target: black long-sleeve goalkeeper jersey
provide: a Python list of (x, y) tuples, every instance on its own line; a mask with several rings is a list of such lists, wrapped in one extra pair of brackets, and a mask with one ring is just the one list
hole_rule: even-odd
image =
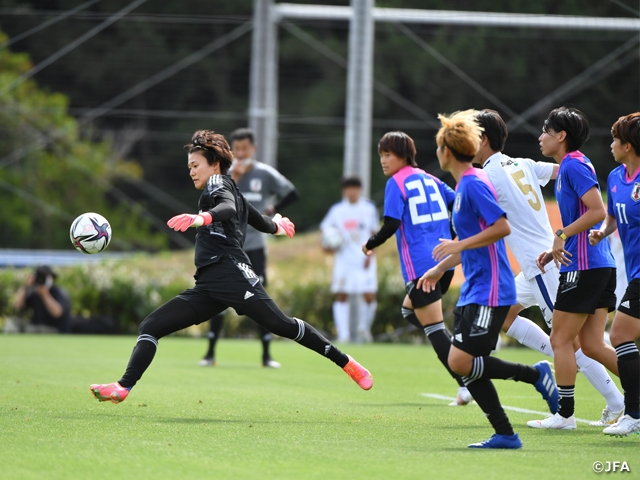
[(209, 178), (199, 200), (199, 213), (209, 212), (212, 217), (212, 223), (197, 228), (195, 255), (195, 264), (198, 269), (217, 262), (226, 254), (249, 261), (243, 250), (247, 224), (262, 232), (273, 234), (277, 231), (277, 225), (268, 217), (263, 215), (248, 203), (230, 176), (216, 174)]

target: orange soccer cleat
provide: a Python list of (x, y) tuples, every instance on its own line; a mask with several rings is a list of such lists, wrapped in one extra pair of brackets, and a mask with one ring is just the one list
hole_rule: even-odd
[(125, 400), (131, 390), (121, 386), (118, 382), (108, 384), (93, 384), (90, 386), (90, 390), (95, 398), (100, 402), (109, 401), (115, 404), (119, 403)]
[(372, 376), (369, 371), (352, 358), (351, 356), (347, 355), (349, 359), (348, 363), (343, 369), (362, 389), (367, 390), (371, 389), (373, 385), (373, 380)]

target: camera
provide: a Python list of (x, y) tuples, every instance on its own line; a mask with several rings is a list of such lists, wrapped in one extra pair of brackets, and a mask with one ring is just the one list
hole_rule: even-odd
[[(35, 274), (34, 282), (36, 286), (40, 286), (45, 285), (52, 283), (53, 278), (56, 276), (50, 268), (46, 266), (41, 266), (36, 269)], [(48, 280), (49, 277), (52, 280)]]
[(35, 277), (35, 284), (39, 286), (45, 284), (48, 276), (45, 272), (37, 271)]

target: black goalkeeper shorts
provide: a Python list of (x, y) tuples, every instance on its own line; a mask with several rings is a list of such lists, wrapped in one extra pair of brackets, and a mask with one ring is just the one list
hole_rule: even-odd
[(208, 320), (228, 307), (234, 308), (238, 314), (242, 315), (245, 307), (255, 301), (271, 299), (262, 285), (258, 276), (244, 259), (238, 259), (230, 255), (224, 255), (219, 261), (199, 269), (195, 275), (196, 283), (194, 287), (186, 290), (177, 296), (190, 303), (197, 312), (201, 322)]

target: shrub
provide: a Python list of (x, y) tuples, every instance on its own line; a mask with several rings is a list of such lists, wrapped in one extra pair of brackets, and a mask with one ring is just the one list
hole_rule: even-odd
[[(78, 266), (57, 268), (58, 278), (57, 283), (69, 292), (73, 316), (80, 317), (100, 316), (114, 319), (123, 333), (132, 333), (137, 331), (137, 326), (151, 311), (193, 284), (193, 280), (180, 269), (155, 268), (151, 269), (146, 267), (147, 257), (141, 256), (130, 259)], [(0, 317), (15, 314), (12, 301), (16, 291), (26, 280), (27, 276), (31, 273), (32, 269), (5, 269), (0, 271)], [(157, 264), (155, 255), (152, 259), (153, 264)]]
[[(134, 333), (142, 320), (153, 310), (185, 289), (193, 285), (192, 251), (151, 255), (138, 254), (124, 259), (56, 269), (59, 274), (58, 283), (69, 291), (72, 304), (72, 315), (80, 317), (106, 317), (114, 319), (123, 333)], [(303, 319), (331, 338), (335, 336), (332, 313), (333, 295), (330, 288), (333, 259), (320, 252), (314, 235), (301, 235), (288, 242), (273, 241), (269, 250), (269, 279), (268, 292), (286, 314)], [(408, 326), (400, 311), (405, 294), (405, 287), (394, 246), (388, 242), (378, 252), (378, 307), (372, 329), (373, 336), (388, 341), (427, 341), (424, 333)], [(12, 301), (16, 291), (25, 281), (32, 269), (0, 269), (0, 317), (14, 314)], [(250, 319), (239, 316), (230, 308), (224, 327), (224, 335), (229, 337), (255, 336), (255, 327)], [(453, 332), (453, 311), (459, 295), (459, 288), (452, 286), (442, 300), (444, 319), (448, 328)], [(533, 308), (523, 313), (547, 330), (538, 308)], [(192, 334), (204, 334), (207, 324), (187, 331)]]

